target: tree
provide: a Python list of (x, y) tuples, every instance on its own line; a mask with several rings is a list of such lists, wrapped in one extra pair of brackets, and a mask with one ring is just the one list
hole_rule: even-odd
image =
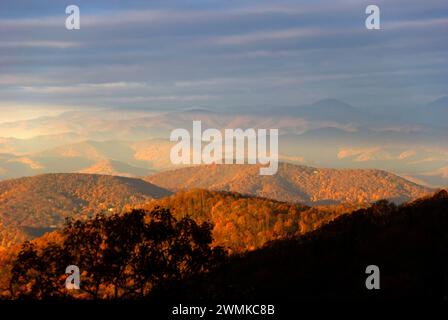
[[(226, 257), (221, 247), (212, 248), (211, 224), (206, 223), (198, 224), (188, 217), (176, 220), (169, 210), (157, 207), (151, 211), (134, 210), (129, 213), (120, 215), (116, 214), (109, 217), (99, 215), (89, 221), (76, 221), (68, 220), (62, 232), (64, 238), (61, 243), (53, 242), (40, 247), (28, 242), (23, 245), (12, 267), (10, 286), (12, 298), (51, 299), (76, 298), (142, 298), (147, 296), (156, 288), (167, 290), (172, 284), (200, 273), (207, 273), (222, 263)], [(81, 273), (81, 290), (75, 294), (65, 289), (65, 268), (69, 265), (77, 265)]]

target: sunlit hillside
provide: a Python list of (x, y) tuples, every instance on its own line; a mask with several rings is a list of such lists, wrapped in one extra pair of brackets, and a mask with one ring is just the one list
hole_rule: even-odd
[(379, 170), (335, 169), (317, 168), (281, 163), (276, 175), (270, 176), (259, 176), (259, 165), (205, 165), (164, 172), (145, 178), (150, 182), (173, 191), (194, 188), (203, 188), (215, 190), (231, 191), (276, 199), (281, 201), (302, 202), (309, 204), (362, 203), (368, 203), (382, 199), (388, 199), (398, 203), (408, 201), (427, 194), (433, 190), (429, 188), (421, 186), (390, 173)]
[(1, 229), (0, 234), (5, 236), (0, 240), (3, 245), (20, 240), (33, 238), (44, 233), (61, 227), (67, 217), (78, 219), (87, 219), (100, 212), (117, 213), (121, 212), (129, 205), (135, 205), (172, 194), (168, 191), (138, 179), (119, 177), (83, 174), (49, 174), (35, 177), (4, 181), (0, 182), (0, 223)]

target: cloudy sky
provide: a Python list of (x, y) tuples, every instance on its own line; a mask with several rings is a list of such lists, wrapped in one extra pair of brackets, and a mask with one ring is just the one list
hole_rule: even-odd
[[(316, 1), (250, 0), (96, 1), (89, 0), (51, 1), (1, 0), (0, 5), (0, 108), (17, 111), (38, 108), (45, 110), (104, 107), (156, 109), (186, 107), (204, 107), (217, 108), (264, 105), (271, 106), (301, 105), (326, 98), (340, 99), (361, 108), (379, 110), (424, 104), (448, 94), (448, 2), (444, 0), (403, 0), (391, 1), (336, 0)], [(77, 4), (81, 11), (81, 29), (74, 31), (65, 30), (65, 7), (71, 4)], [(381, 30), (366, 30), (364, 23), (366, 18), (365, 9), (368, 4), (377, 4), (381, 10)]]

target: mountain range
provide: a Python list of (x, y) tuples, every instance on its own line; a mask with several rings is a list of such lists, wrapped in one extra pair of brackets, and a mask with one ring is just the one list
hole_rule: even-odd
[(59, 229), (67, 218), (80, 219), (87, 219), (99, 213), (119, 213), (129, 209), (130, 207), (172, 194), (169, 191), (139, 179), (101, 175), (83, 174), (47, 174), (36, 176), (4, 181), (0, 181), (0, 233), (2, 237), (0, 242), (3, 247), (28, 239), (33, 238), (53, 229)]
[[(238, 217), (233, 217), (233, 209), (243, 213), (247, 208), (244, 198), (249, 196), (252, 210), (243, 221), (247, 224), (249, 219), (255, 219), (251, 225), (262, 227), (257, 221), (263, 221), (264, 216), (257, 217), (254, 212), (270, 212), (273, 216), (269, 229), (274, 227), (277, 218), (274, 213), (284, 211), (288, 213), (282, 217), (295, 227), (286, 228), (293, 233), (312, 229), (336, 215), (351, 209), (365, 206), (372, 202), (382, 199), (388, 199), (399, 203), (411, 200), (434, 191), (389, 173), (377, 170), (346, 170), (324, 169), (281, 163), (277, 174), (273, 176), (259, 176), (258, 165), (216, 165), (189, 167), (156, 174), (143, 179), (93, 174), (47, 174), (4, 181), (0, 181), (0, 230), (2, 246), (8, 246), (40, 235), (45, 232), (60, 228), (66, 218), (87, 219), (99, 213), (118, 213), (140, 206), (152, 208), (156, 205), (168, 206), (180, 215), (194, 215), (199, 219), (216, 222), (220, 211), (222, 225), (227, 225), (230, 229), (220, 228), (218, 239), (224, 239), (228, 233), (232, 233), (239, 223), (231, 227), (229, 219), (238, 221)], [(303, 212), (301, 220), (298, 212), (306, 210), (307, 206), (314, 206), (318, 208), (310, 225), (306, 226)], [(261, 242), (275, 238), (275, 232), (259, 238)], [(283, 235), (283, 227), (277, 225), (277, 232)], [(280, 211), (278, 201), (287, 203)], [(260, 244), (254, 240), (250, 245), (257, 248)], [(255, 227), (253, 237), (261, 231)], [(237, 245), (232, 245), (233, 250), (239, 250)], [(231, 196), (224, 192), (237, 192)], [(169, 198), (174, 191), (179, 193)], [(198, 188), (207, 190), (193, 191)], [(330, 205), (330, 209), (321, 206)], [(288, 212), (297, 212), (290, 216)]]
[(373, 113), (366, 109), (335, 99), (326, 99), (305, 105), (211, 109), (184, 108), (178, 110), (150, 111), (141, 109), (122, 111), (114, 109), (82, 110), (67, 111), (57, 115), (17, 121), (0, 122), (0, 180), (46, 173), (85, 172), (131, 176), (146, 176), (155, 172), (174, 168), (169, 159), (169, 153), (173, 143), (169, 141), (170, 132), (178, 127), (191, 130), (192, 120), (201, 120), (204, 128), (279, 128), (279, 157), (282, 161), (318, 167), (365, 169), (380, 169), (389, 171), (429, 186), (440, 187), (448, 186), (448, 179), (444, 173), (448, 166), (447, 127), (443, 121), (447, 108), (447, 97), (442, 97), (425, 105), (417, 106), (402, 106), (391, 108), (391, 112), (384, 111), (381, 115)]
[(259, 165), (203, 165), (162, 172), (145, 178), (145, 180), (174, 192), (180, 190), (187, 190), (193, 188), (203, 188), (213, 190), (229, 191), (275, 199), (281, 201), (300, 202), (312, 205), (345, 203), (370, 203), (382, 199), (387, 199), (400, 203), (408, 201), (427, 194), (434, 190), (417, 184), (390, 173), (379, 170), (345, 169), (333, 169), (317, 168), (280, 162), (277, 174), (270, 176), (259, 176)]
[[(386, 300), (407, 301), (411, 300), (444, 302), (448, 293), (448, 280), (447, 257), (448, 239), (445, 232), (448, 227), (448, 192), (443, 190), (433, 195), (420, 199), (399, 207), (383, 202), (340, 216), (322, 227), (299, 237), (271, 242), (262, 248), (230, 259), (229, 263), (214, 272), (194, 278), (168, 290), (160, 290), (157, 296), (161, 299), (200, 301), (256, 301), (266, 299), (288, 305), (294, 302), (327, 301), (364, 301), (370, 303), (379, 303)], [(367, 290), (366, 286), (373, 271), (367, 271), (367, 266), (373, 266), (379, 273), (378, 280), (379, 290)]]

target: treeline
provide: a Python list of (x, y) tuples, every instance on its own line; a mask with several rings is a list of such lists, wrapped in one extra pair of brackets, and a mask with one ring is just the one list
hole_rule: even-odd
[(398, 203), (402, 203), (432, 193), (432, 189), (418, 185), (388, 172), (379, 170), (345, 169), (336, 169), (316, 168), (286, 163), (279, 163), (278, 172), (272, 176), (265, 176), (259, 175), (259, 165), (205, 165), (189, 167), (160, 173), (146, 178), (150, 182), (173, 191), (177, 191), (181, 188), (189, 190), (195, 188), (201, 188), (213, 190), (224, 190), (290, 202), (300, 202), (312, 205), (338, 203), (363, 203), (368, 204), (383, 199), (387, 199)]
[[(268, 244), (262, 249), (232, 257), (224, 267), (210, 274), (180, 285), (174, 290), (159, 292), (159, 297), (169, 297), (174, 300), (180, 298), (195, 301), (290, 301), (316, 299), (334, 300), (389, 299), (423, 299), (443, 301), (448, 295), (448, 192), (443, 190), (432, 196), (420, 199), (408, 204), (399, 206), (387, 201), (380, 201), (365, 209), (358, 210), (350, 214), (341, 216), (323, 227), (295, 239), (275, 241)], [(367, 278), (366, 269), (370, 265), (377, 265), (380, 271), (380, 290), (367, 290), (365, 283)]]
[[(88, 220), (68, 220), (62, 232), (54, 232), (9, 251), (0, 252), (0, 285), (4, 299), (65, 299), (69, 298), (98, 299), (120, 298), (125, 299), (152, 298), (229, 299), (287, 299), (330, 298), (397, 297), (416, 296), (440, 298), (448, 293), (448, 236), (448, 193), (443, 190), (432, 196), (399, 206), (384, 200), (349, 214), (344, 214), (289, 204), (261, 198), (244, 197), (239, 194), (194, 190), (161, 200), (159, 206), (149, 203), (147, 209), (136, 209), (124, 214), (100, 215)], [(366, 265), (377, 264), (381, 270), (381, 292), (366, 291), (364, 283)], [(77, 265), (81, 271), (82, 290), (74, 293), (65, 289), (65, 268), (69, 265)], [(232, 226), (226, 234), (221, 228), (222, 223)], [(280, 225), (285, 231), (275, 231), (275, 225)], [(285, 232), (277, 237), (276, 232)]]
[[(156, 208), (152, 211), (134, 210), (126, 214), (109, 216), (99, 215), (89, 221), (67, 221), (63, 231), (54, 237), (45, 238), (41, 241), (25, 242), (10, 266), (7, 287), (3, 289), (3, 297), (9, 299), (122, 299), (140, 299), (149, 296), (153, 290), (168, 290), (172, 284), (196, 274), (204, 274), (223, 263), (225, 258), (224, 251), (219, 247), (211, 247), (211, 226), (206, 223), (198, 224), (191, 218), (175, 219), (167, 209)], [(66, 267), (73, 265), (79, 267), (81, 284), (79, 290), (67, 290), (65, 285)]]
[[(122, 207), (124, 212), (131, 212), (133, 208), (152, 211), (159, 207), (169, 210), (178, 221), (189, 217), (199, 224), (206, 223), (210, 225), (213, 239), (211, 245), (213, 247), (222, 247), (226, 254), (236, 254), (260, 248), (267, 242), (278, 239), (293, 238), (317, 228), (345, 212), (349, 212), (351, 207), (339, 206), (312, 208), (303, 205), (286, 203), (269, 199), (246, 196), (229, 192), (217, 192), (198, 189), (185, 192), (179, 192), (172, 196), (158, 200), (151, 200), (142, 205), (130, 205)], [(6, 246), (13, 245), (0, 252), (0, 287), (4, 294), (9, 294), (9, 280), (13, 261), (20, 250), (20, 244), (26, 239), (22, 230), (10, 227), (1, 229), (6, 231), (3, 237)], [(56, 231), (44, 235), (30, 242), (37, 248), (46, 246), (51, 242), (61, 242), (61, 233)], [(81, 217), (81, 221), (87, 222), (91, 220)], [(107, 216), (115, 214), (106, 210)], [(80, 218), (76, 214), (75, 218)], [(62, 230), (62, 234), (67, 231)]]
[(138, 179), (98, 175), (80, 174), (47, 174), (37, 176), (4, 181), (0, 181), (0, 245), (5, 247), (22, 243), (25, 239), (30, 240), (36, 237), (40, 230), (45, 230), (49, 228), (62, 228), (66, 217), (88, 220), (96, 215), (105, 212), (110, 214), (127, 212), (128, 206), (132, 207), (172, 193)]
[(260, 248), (269, 241), (294, 237), (314, 230), (334, 219), (338, 216), (349, 211), (347, 207), (341, 206), (334, 206), (313, 208), (300, 204), (282, 202), (266, 198), (247, 196), (232, 192), (226, 192), (210, 191), (202, 189), (194, 189), (187, 191), (181, 191), (169, 197), (147, 203), (142, 207), (150, 210), (156, 206), (160, 206), (171, 210), (177, 218), (189, 216), (199, 222), (210, 222), (213, 227), (212, 232), (214, 240), (213, 244), (224, 247), (231, 253), (239, 253)]

